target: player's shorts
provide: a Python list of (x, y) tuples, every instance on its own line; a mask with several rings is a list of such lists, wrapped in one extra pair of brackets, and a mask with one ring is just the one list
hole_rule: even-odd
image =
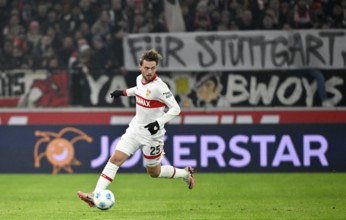
[(147, 167), (154, 167), (160, 165), (162, 160), (164, 156), (164, 152), (163, 148), (164, 144), (163, 137), (164, 139), (165, 129), (161, 129), (157, 134), (153, 135), (152, 136), (146, 128), (140, 127), (130, 126), (122, 136), (115, 149), (121, 151), (129, 156), (133, 155), (137, 150), (142, 149), (144, 160)]

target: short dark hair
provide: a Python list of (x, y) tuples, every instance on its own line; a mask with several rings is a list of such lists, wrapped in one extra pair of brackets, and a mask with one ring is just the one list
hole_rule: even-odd
[(143, 53), (141, 58), (140, 59), (139, 64), (142, 65), (144, 60), (149, 61), (155, 61), (157, 65), (162, 57), (155, 49), (152, 49), (144, 51), (144, 53)]

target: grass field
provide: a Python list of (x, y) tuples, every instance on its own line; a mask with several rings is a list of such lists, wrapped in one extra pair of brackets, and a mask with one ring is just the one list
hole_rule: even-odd
[(314, 174), (310, 173), (298, 174), (207, 174), (197, 173), (196, 178), (196, 188), (189, 191), (182, 180), (154, 179), (145, 174), (126, 174), (120, 173), (110, 187), (116, 197), (116, 205), (110, 210), (106, 211), (90, 208), (75, 195), (78, 190), (87, 191), (92, 190), (98, 178), (98, 174), (62, 174), (54, 175), (46, 174), (24, 175), (4, 174), (0, 175), (0, 220), (29, 219), (40, 220), (57, 219), (61, 220), (88, 219), (164, 219), (255, 219), (346, 219), (346, 174), (329, 173), (325, 174)]

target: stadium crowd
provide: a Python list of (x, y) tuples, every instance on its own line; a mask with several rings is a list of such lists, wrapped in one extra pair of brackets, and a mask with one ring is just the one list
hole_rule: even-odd
[[(54, 0), (50, 1), (38, 0), (0, 0), (0, 69), (23, 68), (37, 69), (41, 68), (60, 69), (82, 68), (86, 64), (96, 70), (100, 69), (112, 72), (121, 70), (123, 65), (122, 46), (122, 38), (130, 33), (140, 33), (165, 32), (169, 31), (165, 22), (163, 1), (159, 0)], [(214, 31), (255, 30), (306, 29), (346, 28), (346, 0), (215, 0), (181, 0), (180, 4), (185, 24), (186, 31)]]

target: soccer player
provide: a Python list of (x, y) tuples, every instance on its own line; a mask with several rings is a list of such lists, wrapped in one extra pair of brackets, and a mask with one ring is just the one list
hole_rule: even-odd
[[(116, 147), (115, 151), (110, 158), (103, 170), (97, 182), (95, 189), (106, 189), (115, 177), (120, 166), (133, 154), (140, 149), (142, 150), (147, 171), (151, 177), (160, 178), (182, 178), (187, 184), (189, 189), (193, 189), (195, 182), (193, 174), (195, 170), (191, 167), (187, 167), (181, 169), (168, 165), (161, 165), (161, 161), (164, 156), (163, 140), (165, 132), (164, 125), (175, 117), (179, 115), (181, 110), (173, 95), (166, 84), (157, 76), (156, 72), (161, 56), (156, 50), (152, 49), (144, 52), (139, 62), (139, 69), (141, 73), (137, 78), (136, 83), (136, 87), (122, 90), (116, 90), (110, 94), (112, 98), (123, 96), (136, 96), (136, 114), (130, 123), (125, 133), (121, 138)], [(93, 200), (93, 193), (85, 193), (78, 191), (77, 195), (91, 207), (95, 207)], [(163, 111), (167, 108), (167, 112)]]

